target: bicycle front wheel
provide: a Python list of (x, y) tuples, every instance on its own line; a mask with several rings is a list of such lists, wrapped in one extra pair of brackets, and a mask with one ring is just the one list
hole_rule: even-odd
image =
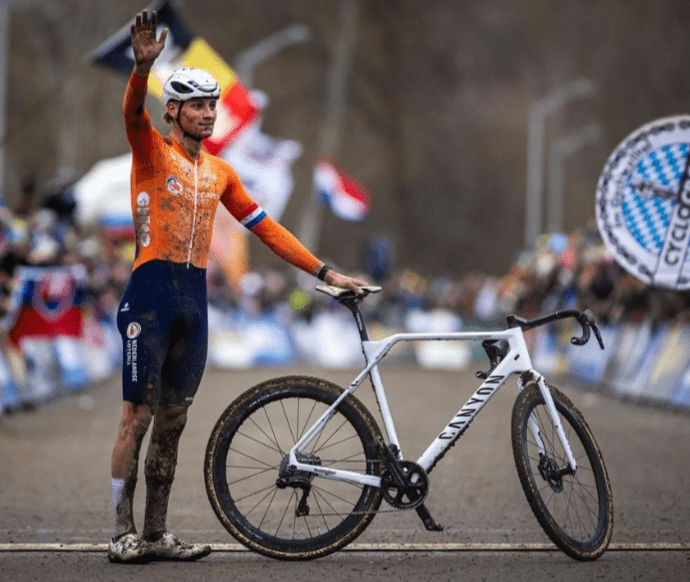
[(528, 501), (538, 521), (550, 539), (567, 555), (582, 561), (595, 560), (604, 553), (610, 541), (613, 527), (613, 511), (612, 494), (608, 474), (599, 448), (583, 416), (566, 396), (552, 386), (548, 385), (577, 466), (573, 474), (569, 469), (569, 463), (538, 386), (533, 382), (521, 391), (513, 407), (511, 433), (514, 456), (519, 478)]
[[(272, 558), (291, 560), (311, 559), (327, 555), (345, 546), (358, 536), (372, 520), (381, 503), (381, 488), (353, 484), (315, 476), (312, 472), (290, 471), (288, 453), (295, 443), (343, 392), (341, 387), (313, 377), (290, 376), (266, 381), (247, 391), (230, 405), (220, 417), (211, 434), (205, 455), (205, 479), (208, 496), (215, 513), (223, 525), (236, 539), (249, 548)], [(380, 428), (362, 403), (351, 394), (339, 404), (333, 416), (305, 451), (299, 453), (301, 462), (321, 466), (328, 469), (343, 469), (364, 474), (379, 475), (381, 468), (379, 457)]]

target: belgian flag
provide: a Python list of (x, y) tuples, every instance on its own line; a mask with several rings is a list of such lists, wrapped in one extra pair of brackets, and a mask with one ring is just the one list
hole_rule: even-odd
[[(221, 95), (218, 105), (218, 114), (214, 134), (203, 142), (210, 154), (218, 155), (237, 135), (244, 128), (260, 114), (261, 106), (252, 97), (250, 92), (241, 82), (234, 71), (214, 49), (202, 38), (193, 34), (186, 26), (183, 19), (168, 0), (158, 0), (146, 7), (149, 13), (157, 11), (159, 28), (168, 28), (168, 34), (165, 48), (157, 60), (149, 78), (149, 92), (161, 99), (164, 82), (175, 69), (186, 66), (205, 69), (217, 79), (221, 88)], [(131, 47), (130, 30), (131, 23), (127, 23), (119, 30), (86, 56), (86, 62), (111, 69), (123, 75), (130, 76), (134, 66), (133, 52)]]

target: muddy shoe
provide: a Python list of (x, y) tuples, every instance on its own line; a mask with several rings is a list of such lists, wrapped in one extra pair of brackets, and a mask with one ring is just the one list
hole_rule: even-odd
[(189, 544), (181, 540), (171, 533), (166, 532), (161, 538), (151, 544), (157, 560), (166, 560), (193, 561), (205, 557), (211, 553), (211, 547), (208, 545), (197, 545)]
[(108, 550), (108, 557), (110, 562), (115, 563), (121, 563), (140, 564), (147, 563), (155, 559), (156, 555), (151, 544), (137, 536), (136, 534), (130, 533), (119, 537), (111, 539)]

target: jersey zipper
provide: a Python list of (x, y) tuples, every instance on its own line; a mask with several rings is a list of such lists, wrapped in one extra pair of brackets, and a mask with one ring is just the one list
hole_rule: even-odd
[(194, 180), (195, 184), (194, 193), (194, 204), (190, 237), (190, 241), (189, 246), (187, 262), (187, 268), (189, 268), (191, 260), (194, 241), (196, 222), (197, 207), (198, 195), (198, 161), (199, 160), (195, 159), (194, 168)]

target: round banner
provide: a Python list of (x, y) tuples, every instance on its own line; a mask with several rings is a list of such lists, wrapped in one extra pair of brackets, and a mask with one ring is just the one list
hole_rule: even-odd
[(618, 263), (634, 276), (652, 285), (681, 290), (690, 288), (690, 257), (688, 251), (690, 240), (690, 182), (688, 178), (688, 161), (690, 150), (690, 116), (679, 116), (656, 120), (640, 128), (627, 137), (611, 154), (599, 179), (596, 197), (596, 214), (599, 230), (606, 245)]

